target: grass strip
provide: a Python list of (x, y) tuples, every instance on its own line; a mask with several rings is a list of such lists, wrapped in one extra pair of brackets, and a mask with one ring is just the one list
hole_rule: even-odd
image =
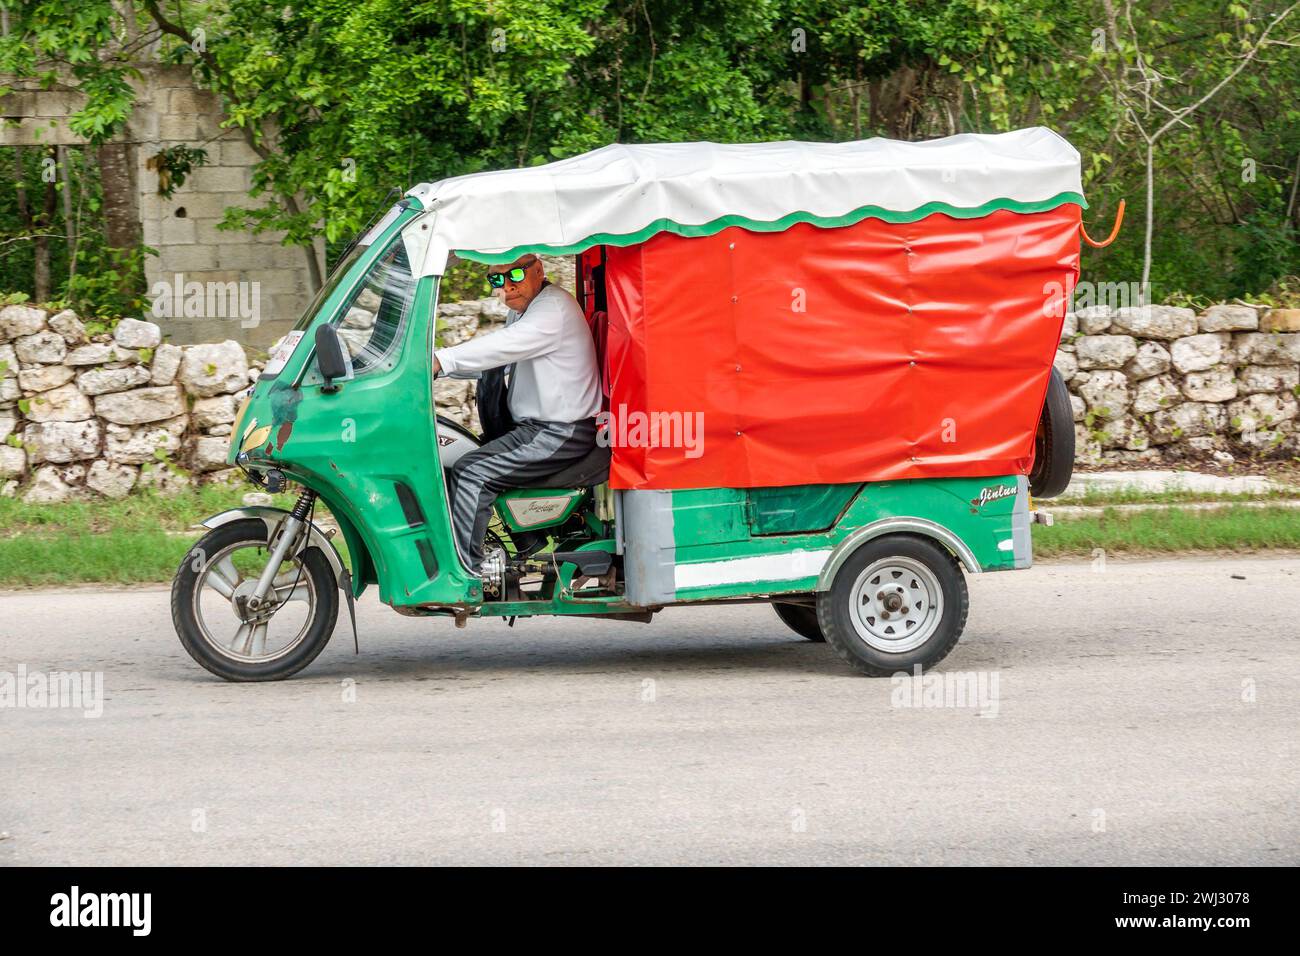
[(1288, 500), (1300, 497), (1300, 491), (1292, 487), (1286, 487), (1259, 492), (1226, 494), (1191, 490), (1153, 491), (1130, 488), (1091, 488), (1079, 495), (1063, 496), (1039, 502), (1042, 507), (1050, 511), (1053, 505), (1069, 506), (1103, 506), (1115, 504), (1157, 504), (1257, 502), (1271, 500)]
[[(50, 505), (27, 505), (11, 499), (0, 499), (0, 587), (52, 586), (89, 583), (130, 584), (169, 582), (187, 551), (201, 533), (193, 527), (211, 515), (240, 505), (247, 488), (210, 486), (171, 497), (140, 495), (117, 502), (84, 502)], [(1059, 519), (1054, 526), (1033, 525), (1035, 555), (1039, 558), (1090, 554), (1098, 548), (1111, 553), (1172, 553), (1202, 551), (1300, 550), (1300, 511), (1280, 506), (1248, 507), (1230, 504), (1215, 510), (1184, 509), (1174, 505), (1162, 510), (1126, 511), (1110, 508), (1100, 515)], [(291, 508), (293, 495), (283, 495), (275, 502), (278, 507)]]
[[(86, 583), (127, 584), (169, 582), (185, 554), (203, 532), (193, 527), (214, 514), (241, 506), (248, 487), (224, 487), (212, 485), (168, 497), (153, 494), (133, 495), (119, 501), (93, 501), (38, 505), (0, 498), (0, 587), (49, 586)], [(292, 507), (292, 495), (280, 495), (274, 503), (280, 507)]]
[(1252, 508), (1230, 505), (1221, 509), (1193, 510), (1173, 506), (1163, 510), (1123, 511), (1109, 508), (1101, 515), (1059, 520), (1052, 526), (1033, 525), (1035, 557), (1046, 558), (1074, 554), (1091, 554), (1096, 548), (1111, 552), (1167, 553), (1197, 551), (1247, 551), (1271, 549), (1300, 549), (1300, 513), (1296, 509), (1281, 507)]

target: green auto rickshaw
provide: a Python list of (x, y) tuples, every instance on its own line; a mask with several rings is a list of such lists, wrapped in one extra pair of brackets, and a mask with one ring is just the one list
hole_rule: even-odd
[[(1059, 494), (1070, 478), (1075, 437), (1068, 395), (1051, 366), (1078, 266), (1082, 197), (1077, 151), (1042, 128), (925, 142), (614, 145), (550, 165), (453, 178), (412, 188), (341, 259), (292, 332), (281, 341), (237, 416), (228, 459), (261, 488), (299, 490), (293, 508), (243, 507), (214, 516), (174, 578), (171, 607), (178, 636), (197, 663), (229, 681), (280, 680), (307, 666), (330, 640), (340, 610), (374, 584), (380, 600), (402, 614), (455, 620), (563, 615), (646, 622), (670, 606), (765, 602), (799, 636), (828, 643), (853, 669), (876, 677), (933, 665), (953, 649), (967, 618), (965, 574), (1030, 567), (1033, 497)], [(452, 538), (444, 469), (480, 441), (473, 432), (436, 414), (431, 366), (441, 280), (451, 262), (509, 263), (524, 252), (576, 258), (576, 293), (593, 335), (603, 381), (602, 439), (590, 455), (546, 480), (499, 496), (482, 573), (469, 574)], [(318, 503), (328, 508), (338, 534), (314, 516)]]

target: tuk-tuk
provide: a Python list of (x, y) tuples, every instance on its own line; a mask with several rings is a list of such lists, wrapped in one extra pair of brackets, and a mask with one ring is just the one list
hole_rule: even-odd
[[(877, 677), (932, 666), (952, 650), (967, 620), (968, 596), (963, 575), (1030, 567), (1033, 497), (1059, 494), (1070, 478), (1075, 440), (1068, 394), (1052, 363), (1078, 267), (1082, 196), (1078, 153), (1054, 132), (1041, 128), (922, 142), (614, 145), (550, 165), (458, 177), (413, 188), (343, 256), (294, 329), (275, 350), (237, 416), (228, 460), (262, 488), (301, 490), (292, 510), (248, 506), (214, 516), (176, 574), (171, 601), (177, 634), (197, 663), (229, 681), (280, 680), (307, 666), (329, 641), (344, 600), (355, 628), (354, 599), (375, 584), (380, 600), (402, 614), (468, 620), (563, 615), (646, 622), (668, 607), (764, 602), (803, 639), (827, 642), (856, 671)], [(470, 574), (453, 540), (444, 469), (480, 441), (474, 433), (436, 414), (431, 367), (440, 283), (454, 257), (492, 266), (527, 253), (576, 257), (577, 295), (596, 345), (603, 397), (600, 440), (593, 453), (546, 480), (499, 496), (483, 569)], [(346, 561), (313, 513), (325, 504), (346, 547)]]

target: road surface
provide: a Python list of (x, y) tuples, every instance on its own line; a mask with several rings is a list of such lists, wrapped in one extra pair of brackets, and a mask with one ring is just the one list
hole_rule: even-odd
[(970, 579), (972, 608), (965, 636), (940, 670), (984, 682), (978, 699), (944, 698), (941, 687), (855, 677), (828, 649), (793, 636), (766, 606), (667, 610), (652, 625), (560, 619), (469, 624), (399, 617), (368, 594), (360, 604), (361, 656), (355, 657), (345, 623), (317, 662), (290, 682), (254, 685), (223, 684), (191, 662), (172, 632), (165, 589), (0, 592), (0, 674), (103, 673), (103, 714), (38, 706), (0, 707), (0, 864), (911, 864), (1300, 864), (1297, 749), (1300, 724), (1300, 558), (1287, 556), (1064, 563)]

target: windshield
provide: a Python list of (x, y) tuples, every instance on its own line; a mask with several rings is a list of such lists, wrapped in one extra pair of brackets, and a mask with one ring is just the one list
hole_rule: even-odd
[(416, 282), (411, 273), (404, 242), (397, 235), (382, 257), (372, 266), (335, 323), (352, 364), (355, 376), (382, 366), (399, 339), (412, 303)]
[(308, 327), (322, 305), (334, 291), (355, 262), (366, 250), (366, 246), (358, 244), (353, 246), (335, 266), (328, 279), (318, 291), (294, 326), (294, 330), (301, 331)]

